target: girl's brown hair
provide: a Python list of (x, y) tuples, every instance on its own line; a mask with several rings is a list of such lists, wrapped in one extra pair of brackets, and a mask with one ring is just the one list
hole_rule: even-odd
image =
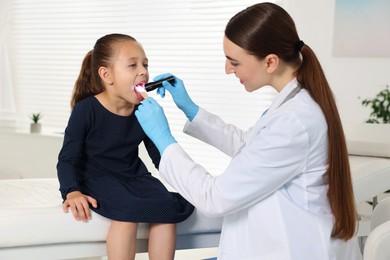
[(115, 45), (120, 42), (127, 41), (136, 41), (135, 38), (128, 35), (120, 34), (110, 34), (104, 36), (97, 40), (93, 49), (94, 50), (89, 51), (84, 58), (79, 75), (75, 83), (73, 93), (71, 100), (71, 109), (79, 101), (89, 96), (95, 95), (100, 93), (104, 91), (104, 85), (98, 73), (99, 67), (110, 67), (112, 64), (112, 58), (115, 54)]
[(270, 3), (261, 3), (249, 7), (232, 17), (226, 27), (225, 36), (231, 41), (259, 59), (263, 59), (270, 54), (274, 54), (284, 61), (298, 67), (296, 74), (300, 86), (306, 89), (321, 108), (324, 114), (328, 127), (328, 167), (326, 175), (329, 186), (328, 197), (331, 209), (335, 219), (332, 236), (347, 240), (355, 235), (357, 218), (353, 192), (347, 147), (341, 121), (334, 97), (320, 64), (312, 49), (300, 40), (293, 20), (285, 10), (277, 5)]

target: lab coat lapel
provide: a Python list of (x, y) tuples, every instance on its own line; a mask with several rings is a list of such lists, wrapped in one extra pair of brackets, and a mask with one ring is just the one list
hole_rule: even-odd
[(295, 77), (294, 79), (289, 82), (279, 93), (273, 102), (265, 115), (269, 115), (270, 114), (278, 108), (286, 101), (288, 101), (285, 99), (293, 98), (290, 96), (289, 98), (289, 94), (293, 91), (298, 87), (298, 82)]

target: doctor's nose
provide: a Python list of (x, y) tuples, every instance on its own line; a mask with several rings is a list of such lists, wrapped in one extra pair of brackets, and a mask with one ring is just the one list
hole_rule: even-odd
[(226, 60), (225, 63), (225, 73), (228, 74), (235, 73), (234, 67), (231, 65), (229, 60)]

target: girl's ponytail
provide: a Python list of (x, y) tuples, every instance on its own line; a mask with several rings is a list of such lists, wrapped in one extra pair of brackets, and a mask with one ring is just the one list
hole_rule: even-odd
[(92, 60), (93, 51), (91, 49), (84, 58), (79, 75), (75, 83), (72, 97), (71, 102), (72, 110), (76, 103), (85, 98), (92, 95), (95, 95), (102, 92), (104, 89), (100, 81), (96, 79), (95, 73), (93, 73)]

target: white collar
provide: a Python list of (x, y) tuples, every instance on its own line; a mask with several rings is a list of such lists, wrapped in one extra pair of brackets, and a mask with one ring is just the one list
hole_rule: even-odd
[(294, 78), (281, 90), (269, 108), (267, 113), (276, 110), (284, 101), (287, 97), (294, 89), (298, 87), (298, 82), (296, 78)]

